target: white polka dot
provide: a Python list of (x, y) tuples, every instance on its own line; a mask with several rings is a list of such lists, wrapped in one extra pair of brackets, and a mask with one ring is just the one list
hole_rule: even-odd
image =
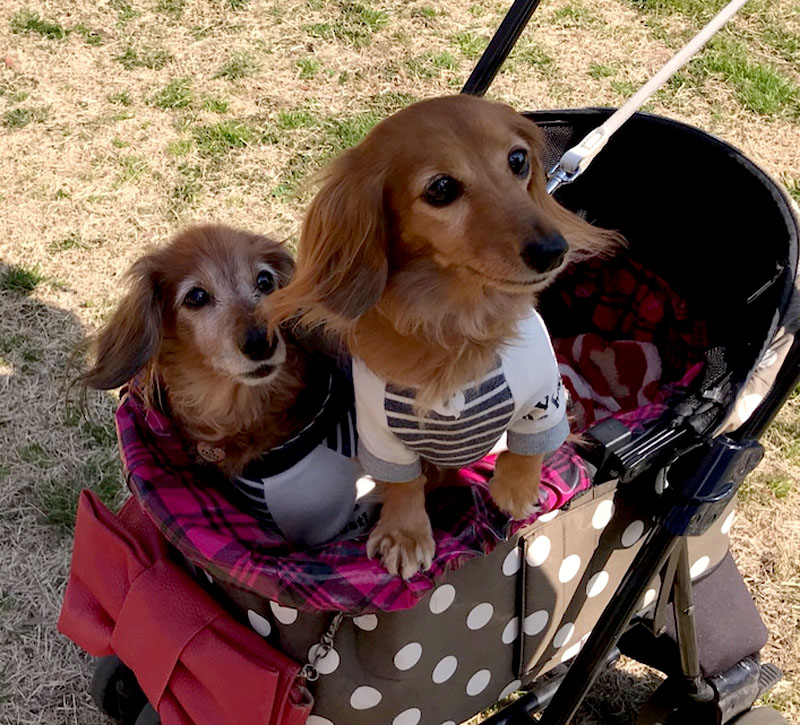
[(710, 563), (710, 558), (704, 555), (694, 562), (690, 569), (690, 575), (693, 579), (699, 576), (706, 571)]
[(456, 656), (448, 655), (441, 659), (434, 668), (432, 675), (432, 679), (435, 684), (441, 684), (450, 679), (457, 669), (458, 662)]
[(451, 721), (447, 721), (440, 724), (442, 725), (458, 725), (454, 722), (456, 721), (449, 720)]
[(515, 679), (510, 683), (502, 690), (498, 696), (498, 700), (501, 700), (508, 696), (512, 693), (518, 690), (521, 686), (521, 680)]
[(645, 526), (644, 522), (640, 520), (635, 520), (627, 526), (622, 534), (621, 539), (622, 546), (626, 548), (633, 546), (641, 537), (644, 532)]
[(566, 583), (573, 579), (580, 569), (581, 563), (580, 557), (576, 554), (572, 554), (564, 559), (559, 569), (558, 579), (562, 583)]
[(491, 681), (491, 672), (486, 668), (475, 673), (469, 680), (466, 686), (466, 691), (469, 696), (475, 696), (484, 691)]
[(580, 642), (581, 646), (584, 646), (586, 642), (592, 634), (592, 630), (590, 630), (580, 638)]
[(555, 648), (558, 649), (565, 645), (572, 637), (576, 628), (573, 623), (568, 623), (559, 628), (559, 629), (555, 635), (552, 643)]
[(482, 628), (491, 620), (494, 610), (493, 605), (487, 602), (484, 602), (474, 607), (469, 613), (466, 621), (467, 627), (471, 630), (477, 630)]
[(326, 718), (311, 714), (306, 721), (306, 725), (334, 725), (334, 723)]
[(269, 601), (270, 607), (277, 621), (285, 625), (293, 624), (297, 620), (298, 614), (296, 609), (289, 607), (283, 606), (273, 601)]
[(539, 610), (525, 617), (523, 625), (523, 629), (526, 635), (531, 636), (541, 633), (546, 627), (549, 620), (549, 613), (544, 610)]
[(643, 607), (647, 607), (656, 599), (657, 595), (657, 590), (652, 588), (647, 590), (643, 598)]
[(360, 686), (355, 689), (351, 695), (350, 704), (353, 709), (360, 710), (365, 710), (374, 707), (380, 703), (382, 699), (382, 694), (375, 688), (368, 686)]
[(252, 628), (260, 635), (267, 638), (270, 634), (272, 629), (270, 622), (261, 615), (250, 609), (248, 609), (247, 614), (248, 620)]
[(417, 664), (422, 655), (422, 644), (415, 642), (411, 642), (400, 648), (396, 653), (394, 657), (394, 663), (396, 668), (402, 671), (410, 669)]
[(417, 708), (411, 708), (402, 712), (395, 717), (392, 722), (392, 725), (416, 725), (420, 722), (421, 716), (421, 711)]
[(521, 565), (520, 549), (516, 547), (510, 551), (505, 558), (502, 567), (502, 571), (505, 576), (511, 576), (517, 573)]
[(367, 631), (374, 631), (378, 625), (378, 617), (374, 614), (366, 614), (368, 615), (363, 615), (353, 618), (353, 623), (362, 630)]
[(592, 527), (597, 530), (605, 528), (612, 518), (614, 511), (614, 503), (611, 499), (607, 499), (599, 503), (592, 517)]
[[(333, 648), (316, 663), (316, 668), (321, 675), (327, 675), (333, 673), (338, 669), (340, 662), (340, 657), (337, 651)], [(308, 650), (308, 658), (311, 662), (316, 655), (320, 644), (315, 644)]]
[(432, 594), (429, 603), (430, 611), (434, 614), (441, 614), (449, 608), (453, 602), (456, 594), (455, 589), (451, 584), (442, 584)]
[(213, 578), (212, 577), (207, 571), (203, 570), (203, 573), (209, 584), (213, 584), (214, 582)]
[(727, 535), (731, 528), (734, 521), (736, 512), (732, 510), (728, 515), (723, 522), (720, 530), (723, 535)]
[(529, 566), (534, 567), (539, 567), (545, 562), (549, 555), (551, 548), (551, 540), (546, 536), (538, 536), (528, 545), (526, 553), (526, 561)]
[(608, 572), (604, 571), (600, 571), (592, 576), (588, 581), (586, 589), (587, 597), (592, 598), (597, 596), (605, 590), (610, 578)]
[(579, 652), (583, 643), (581, 640), (568, 648), (564, 651), (561, 657), (561, 662), (565, 662), (571, 659), (576, 656)]
[(504, 644), (511, 644), (519, 637), (519, 617), (513, 617), (504, 628), (501, 638)]
[(541, 515), (537, 520), (546, 523), (553, 520), (558, 514), (560, 510), (556, 509), (546, 514)]

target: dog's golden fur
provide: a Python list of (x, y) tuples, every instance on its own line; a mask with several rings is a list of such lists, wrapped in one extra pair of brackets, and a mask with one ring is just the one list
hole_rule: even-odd
[[(206, 225), (187, 228), (166, 245), (138, 259), (128, 273), (129, 290), (108, 322), (93, 339), (94, 365), (76, 380), (84, 388), (113, 389), (136, 377), (138, 390), (148, 405), (166, 407), (189, 441), (206, 443), (225, 452), (219, 466), (228, 476), (237, 474), (248, 461), (290, 437), (315, 411), (305, 409), (303, 394), (316, 362), (290, 331), (274, 331), (271, 350), (266, 341), (255, 360), (243, 352), (242, 340), (259, 325), (254, 314), (258, 302), (268, 303), (268, 295), (256, 286), (257, 275), (265, 272), (276, 288), (289, 282), (295, 263), (284, 246), (266, 237), (220, 225)], [(195, 308), (185, 305), (186, 294), (199, 287), (210, 295), (210, 303)]]
[[(390, 382), (415, 388), (418, 406), (431, 407), (487, 372), (502, 346), (513, 341), (520, 319), (528, 315), (537, 295), (564, 266), (583, 257), (607, 253), (621, 242), (617, 234), (596, 228), (560, 206), (545, 190), (545, 175), (539, 160), (543, 147), (543, 134), (532, 122), (505, 105), (463, 95), (428, 100), (410, 106), (376, 126), (360, 144), (331, 164), (303, 222), (295, 278), (269, 302), (272, 325), (294, 320), (305, 326), (324, 325), (375, 373)], [(424, 478), (404, 484), (387, 484), (381, 520), (370, 538), (369, 552), (380, 554), (388, 568), (408, 576), (430, 563), (434, 544), (421, 495)], [(517, 518), (527, 514), (535, 502), (542, 456), (519, 457), (507, 452), (499, 463), (492, 489), (497, 504)], [(555, 238), (568, 251), (555, 267), (531, 263), (525, 252)], [(458, 196), (444, 204), (431, 203), (431, 191), (442, 176), (457, 184)], [(521, 485), (507, 480), (524, 472), (528, 480)], [(520, 168), (520, 153), (530, 161)]]

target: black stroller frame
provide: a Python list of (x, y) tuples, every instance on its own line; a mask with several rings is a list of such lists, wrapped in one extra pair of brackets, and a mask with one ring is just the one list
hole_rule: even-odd
[[(654, 525), (588, 640), (566, 672), (547, 681), (485, 721), (485, 725), (512, 725), (524, 714), (544, 711), (539, 721), (544, 725), (564, 725), (569, 723), (601, 671), (619, 656), (618, 646), (647, 587), (656, 574), (665, 569), (663, 584), (652, 626), (653, 638), (665, 633), (665, 608), (670, 591), (673, 599), (681, 677), (668, 679), (656, 701), (652, 722), (677, 723), (679, 718), (689, 722), (726, 723), (745, 711), (783, 676), (778, 668), (747, 657), (726, 673), (706, 680), (702, 675), (686, 538), (704, 534), (734, 498), (745, 477), (759, 464), (765, 452), (758, 440), (800, 381), (800, 339), (795, 338), (771, 389), (751, 417), (732, 434), (713, 437), (714, 428), (724, 419), (735, 399), (733, 380), (722, 352), (712, 350), (706, 361), (706, 376), (698, 395), (686, 402), (678, 418), (659, 425), (632, 444), (626, 440), (627, 431), (612, 419), (596, 425), (587, 433), (591, 443), (585, 451), (586, 457), (598, 464), (598, 480), (617, 478), (623, 484), (650, 471), (656, 477), (670, 470), (668, 493), (660, 498), (659, 509), (653, 512)], [(515, 0), (460, 92), (483, 97), (541, 0)], [(788, 265), (770, 283), (785, 283), (784, 299), (789, 295), (795, 270)], [(762, 722), (786, 722), (778, 713)]]

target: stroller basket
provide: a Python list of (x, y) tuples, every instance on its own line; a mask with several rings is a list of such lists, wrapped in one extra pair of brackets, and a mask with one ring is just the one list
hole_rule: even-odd
[[(312, 663), (313, 725), (436, 725), (459, 722), (575, 657), (615, 605), (613, 593), (658, 527), (664, 471), (687, 451), (726, 431), (764, 424), (777, 410), (785, 390), (767, 394), (782, 366), (793, 367), (798, 233), (796, 210), (780, 187), (735, 148), (688, 125), (639, 113), (614, 137), (587, 174), (558, 194), (560, 201), (592, 223), (622, 231), (631, 246), (616, 261), (575, 265), (540, 300), (582, 428), (600, 444), (584, 459), (568, 444), (547, 462), (542, 517), (512, 524), (494, 508), (486, 491), (491, 459), (462, 473), (463, 486), (437, 492), (430, 504), (439, 554), (431, 572), (404, 582), (365, 562), (363, 541), (337, 542), (314, 552), (292, 552), (246, 521), (210, 486), (193, 483), (190, 460), (169, 432), (169, 422), (128, 402), (117, 419), (130, 484), (143, 510), (180, 554), (206, 590), (290, 659)], [(546, 134), (545, 169), (610, 113), (604, 109), (528, 113)], [(733, 503), (728, 496), (688, 548), (692, 578), (701, 579), (725, 561)], [(652, 618), (666, 582), (658, 560), (637, 593), (631, 609), (638, 619)], [(758, 623), (715, 661), (716, 669), (730, 667), (763, 646), (766, 630)], [(175, 514), (186, 501), (175, 492), (194, 485), (196, 507), (215, 511), (204, 519), (205, 535)], [(162, 468), (154, 465), (141, 438), (160, 434)], [(615, 359), (615, 363), (585, 366), (586, 360)], [(608, 435), (610, 419), (618, 437)], [(185, 473), (171, 476), (173, 464)]]

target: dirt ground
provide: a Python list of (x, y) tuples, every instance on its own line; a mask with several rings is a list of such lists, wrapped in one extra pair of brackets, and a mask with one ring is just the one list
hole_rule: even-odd
[[(458, 91), (510, 3), (442, 0), (284, 0), (100, 0), (2, 0), (0, 14), (0, 501), (0, 723), (16, 724), (102, 723), (88, 700), (89, 660), (56, 632), (55, 622), (68, 568), (75, 501), (81, 487), (94, 488), (112, 503), (123, 496), (112, 421), (114, 395), (90, 397), (90, 420), (80, 416), (64, 395), (68, 364), (75, 345), (102, 322), (119, 298), (121, 274), (143, 251), (191, 221), (217, 220), (294, 240), (311, 191), (309, 179), (327, 158), (356, 142), (378, 119), (419, 98)], [(545, 0), (489, 94), (522, 110), (620, 104), (720, 7), (720, 0)], [(800, 197), (800, 6), (796, 0), (751, 0), (735, 21), (649, 104), (649, 110), (694, 124), (738, 146)], [(731, 540), (734, 554), (771, 633), (764, 657), (782, 667), (787, 677), (767, 698), (794, 723), (800, 717), (800, 396), (789, 401), (766, 437), (767, 460), (746, 483)], [(604, 675), (576, 723), (627, 723), (659, 679), (625, 662)]]

